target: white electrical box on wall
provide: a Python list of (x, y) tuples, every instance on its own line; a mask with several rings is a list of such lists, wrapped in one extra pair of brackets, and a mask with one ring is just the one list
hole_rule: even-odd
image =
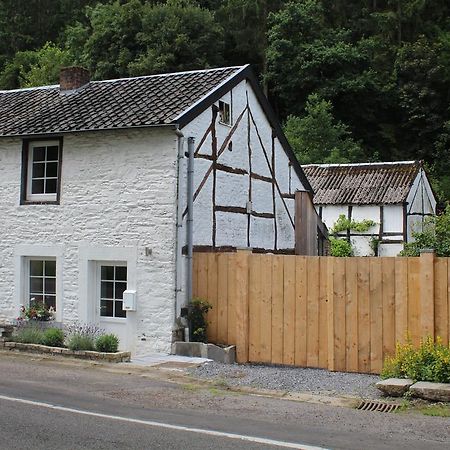
[(123, 310), (128, 311), (135, 311), (136, 309), (136, 290), (125, 290), (123, 294)]

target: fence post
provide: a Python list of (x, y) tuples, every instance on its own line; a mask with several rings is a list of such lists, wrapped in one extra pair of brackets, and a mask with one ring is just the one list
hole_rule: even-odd
[(327, 351), (327, 360), (328, 370), (333, 371), (335, 370), (335, 349), (334, 336), (335, 332), (334, 321), (334, 265), (335, 257), (327, 257), (328, 266), (327, 275), (327, 336), (328, 340)]
[(237, 362), (242, 363), (248, 362), (249, 358), (249, 273), (250, 257), (253, 250), (245, 248), (245, 249), (237, 249), (236, 268), (236, 297), (235, 301), (236, 307), (236, 352)]
[(435, 327), (434, 314), (434, 264), (435, 252), (431, 249), (425, 249), (420, 251), (420, 325), (422, 338), (429, 336), (434, 339), (434, 331)]

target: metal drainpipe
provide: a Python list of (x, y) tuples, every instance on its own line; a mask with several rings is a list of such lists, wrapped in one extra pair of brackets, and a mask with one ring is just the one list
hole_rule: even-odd
[(182, 161), (184, 157), (183, 151), (184, 137), (183, 133), (176, 127), (175, 133), (177, 137), (178, 141), (177, 176), (178, 176), (177, 197), (177, 212), (176, 235), (176, 253), (175, 276), (175, 295), (174, 318), (175, 322), (177, 320), (180, 303), (179, 299), (182, 288), (181, 282), (182, 274), (182, 237), (181, 232), (182, 228), (183, 214), (182, 194), (181, 190), (182, 184), (182, 168), (183, 166)]
[(187, 179), (187, 219), (186, 223), (187, 227), (187, 264), (188, 262), (187, 271), (187, 287), (186, 291), (188, 304), (192, 301), (193, 281), (193, 212), (194, 178), (194, 147), (195, 139), (189, 136), (187, 140), (188, 144), (188, 156)]

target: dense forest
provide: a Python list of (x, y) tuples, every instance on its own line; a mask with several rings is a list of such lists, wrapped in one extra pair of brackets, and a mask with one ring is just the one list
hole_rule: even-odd
[(203, 68), (251, 63), (285, 127), (286, 133), (301, 163), (423, 159), (432, 175), (434, 188), (441, 200), (450, 199), (450, 0), (123, 0), (109, 1), (85, 0), (0, 0), (0, 90), (56, 83), (60, 67), (75, 64), (87, 67), (95, 80)]

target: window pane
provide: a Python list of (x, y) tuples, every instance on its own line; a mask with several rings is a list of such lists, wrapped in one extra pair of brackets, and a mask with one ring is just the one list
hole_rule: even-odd
[(55, 179), (47, 179), (46, 182), (46, 186), (45, 193), (56, 193), (57, 191), (57, 180)]
[(106, 282), (102, 281), (101, 284), (101, 298), (105, 298), (110, 299), (114, 298), (113, 295), (113, 287), (114, 283), (112, 282)]
[(30, 278), (30, 293), (42, 293), (43, 291), (43, 278)]
[(127, 284), (122, 282), (116, 282), (115, 288), (116, 286), (115, 294), (115, 298), (118, 299), (123, 299), (123, 292), (126, 290)]
[(45, 147), (34, 147), (33, 150), (33, 161), (45, 161)]
[(58, 146), (51, 146), (47, 147), (47, 161), (57, 161), (58, 159)]
[(123, 302), (121, 301), (116, 301), (115, 304), (115, 317), (126, 317), (126, 311), (123, 310)]
[(48, 276), (52, 276), (52, 277), (56, 276), (56, 261), (45, 261), (45, 275)]
[(57, 171), (58, 163), (56, 162), (51, 162), (46, 164), (46, 175), (44, 175), (48, 178), (56, 178), (57, 176)]
[(32, 194), (40, 194), (44, 193), (44, 180), (33, 180), (32, 183)]
[(56, 296), (50, 296), (46, 295), (44, 305), (45, 303), (46, 308), (50, 308), (51, 306), (55, 311), (56, 309)]
[(113, 317), (113, 301), (111, 300), (103, 300), (101, 301), (100, 314), (102, 316)]
[(56, 279), (54, 278), (45, 278), (45, 283), (44, 281), (45, 289), (45, 293), (48, 294), (56, 294)]
[(114, 266), (102, 266), (101, 269), (101, 279), (104, 280), (114, 280)]
[(33, 169), (32, 178), (40, 178), (44, 177), (45, 163), (33, 163)]
[(30, 275), (33, 276), (42, 276), (43, 274), (43, 261), (31, 260), (30, 263)]
[(41, 304), (42, 304), (43, 300), (43, 296), (41, 295), (30, 295), (30, 306), (37, 306)]
[(127, 281), (127, 267), (125, 266), (116, 266), (116, 280), (125, 281)]

